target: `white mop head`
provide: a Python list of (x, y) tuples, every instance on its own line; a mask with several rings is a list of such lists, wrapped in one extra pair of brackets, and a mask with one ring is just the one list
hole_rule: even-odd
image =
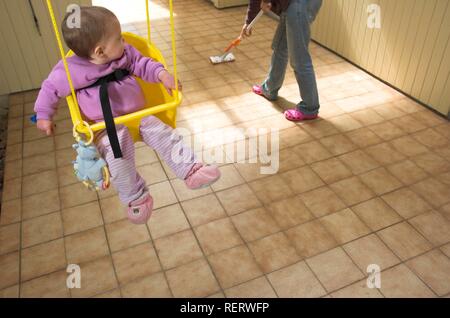
[(230, 53), (226, 55), (224, 59), (222, 56), (212, 56), (211, 55), (210, 60), (212, 64), (217, 64), (229, 62), (235, 61), (235, 56), (232, 54), (234, 53)]

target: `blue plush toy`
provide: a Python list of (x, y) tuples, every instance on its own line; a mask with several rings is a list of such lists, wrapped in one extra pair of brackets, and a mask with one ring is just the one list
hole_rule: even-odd
[(76, 160), (73, 162), (74, 168), (75, 173), (79, 180), (83, 182), (87, 186), (91, 189), (96, 190), (103, 189), (107, 189), (109, 185), (109, 176), (106, 163), (103, 158), (101, 158), (95, 146), (91, 145), (86, 146), (84, 142), (80, 140), (78, 143), (73, 145), (73, 147), (78, 153)]

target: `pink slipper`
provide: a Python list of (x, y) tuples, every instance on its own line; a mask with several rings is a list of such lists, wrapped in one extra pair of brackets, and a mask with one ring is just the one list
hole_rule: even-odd
[(289, 109), (284, 112), (284, 114), (286, 119), (294, 122), (306, 120), (312, 120), (318, 118), (318, 116), (317, 114), (313, 115), (306, 115), (304, 114), (300, 111), (296, 109)]
[(264, 97), (270, 101), (275, 101), (277, 98), (270, 97), (265, 95), (264, 93), (261, 85), (255, 85), (252, 87), (252, 91), (256, 94), (260, 96)]
[(217, 166), (211, 165), (205, 165), (201, 163), (196, 163), (193, 167), (185, 179), (185, 183), (189, 189), (197, 189), (204, 188), (210, 185), (215, 182), (219, 179), (221, 175), (220, 171)]
[(153, 199), (150, 194), (148, 194), (139, 200), (134, 202), (128, 207), (127, 216), (130, 221), (134, 224), (145, 224), (150, 218), (152, 214), (153, 206)]

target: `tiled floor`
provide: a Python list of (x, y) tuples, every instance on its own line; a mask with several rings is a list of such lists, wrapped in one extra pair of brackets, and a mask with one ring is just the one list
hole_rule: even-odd
[[(237, 62), (212, 67), (207, 56), (215, 55), (239, 32), (246, 8), (217, 11), (206, 1), (176, 1), (175, 5), (180, 73), (187, 97), (179, 110), (179, 126), (193, 128), (202, 123), (204, 129), (239, 127), (271, 127), (280, 129), (280, 171), (275, 175), (262, 175), (259, 171), (260, 164), (226, 164), (221, 166), (223, 178), (209, 189), (188, 192), (151, 150), (137, 143), (136, 148), (138, 169), (149, 183), (157, 207), (148, 225), (136, 226), (127, 221), (115, 192), (89, 193), (72, 174), (71, 125), (66, 108), (61, 107), (57, 119), (56, 137), (48, 138), (40, 135), (28, 121), (37, 92), (11, 95), (5, 179), (0, 222), (0, 295), (4, 297), (280, 297), (393, 297), (402, 296), (434, 297), (449, 296), (450, 289), (450, 127), (447, 121), (415, 103), (319, 46), (311, 44), (322, 102), (321, 119), (313, 122), (294, 124), (284, 120), (281, 110), (299, 101), (298, 90), (293, 73), (289, 70), (278, 103), (268, 102), (250, 93), (251, 84), (261, 81), (267, 72), (275, 23), (266, 17), (260, 22), (253, 37), (236, 49)], [(169, 29), (165, 18), (153, 23), (153, 39), (170, 61)], [(80, 264), (82, 289), (67, 290), (67, 264)], [(366, 288), (368, 264), (378, 264), (381, 268), (381, 290)], [(144, 35), (145, 25), (138, 23), (125, 28)]]

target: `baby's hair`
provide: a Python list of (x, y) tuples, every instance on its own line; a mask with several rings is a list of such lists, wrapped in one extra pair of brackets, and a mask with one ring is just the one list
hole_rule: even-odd
[(80, 10), (81, 17), (80, 22), (80, 27), (69, 26), (67, 20), (71, 17), (73, 13), (67, 13), (62, 24), (62, 29), (63, 37), (68, 47), (78, 56), (89, 60), (96, 47), (108, 34), (109, 36), (108, 30), (113, 22), (118, 20), (114, 13), (104, 7), (92, 6), (89, 7), (81, 7)]

